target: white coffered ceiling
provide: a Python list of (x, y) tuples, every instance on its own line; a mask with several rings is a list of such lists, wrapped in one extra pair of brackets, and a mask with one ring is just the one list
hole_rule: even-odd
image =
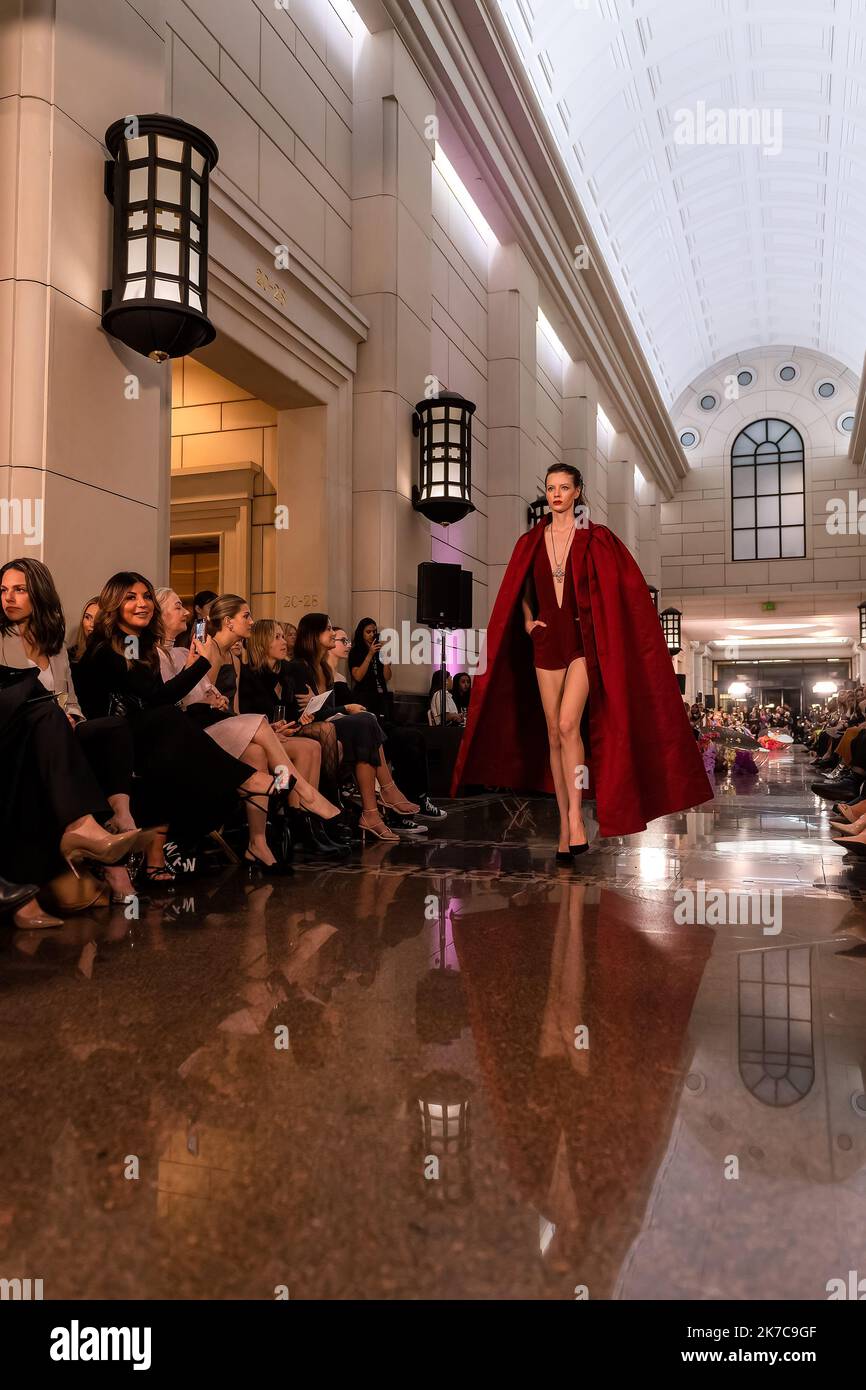
[[(733, 352), (776, 344), (815, 348), (860, 373), (866, 342), (863, 288), (866, 283), (866, 0), (509, 0), (495, 0), (507, 23), (585, 210), (668, 405), (703, 370)], [(690, 124), (703, 141), (684, 143)]]

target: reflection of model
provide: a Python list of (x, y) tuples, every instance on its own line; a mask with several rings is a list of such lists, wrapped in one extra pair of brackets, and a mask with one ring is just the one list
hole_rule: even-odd
[(707, 927), (674, 928), (668, 904), (635, 904), (602, 888), (596, 908), (584, 884), (563, 881), (537, 901), (474, 911), (474, 892), (454, 915), (454, 936), (483, 1089), (474, 1104), (478, 1123), (486, 1126), (489, 1112), (517, 1192), (548, 1223), (545, 1268), (552, 1281), (567, 1277), (567, 1288), (586, 1283), (591, 1300), (611, 1297), (624, 1257), (641, 1227), (652, 1187), (668, 1144), (677, 1102), (691, 1052), (687, 1027), (715, 934)]
[(489, 785), (556, 793), (560, 819), (559, 852), (579, 850), (587, 842), (581, 812), (582, 789), (593, 786), (601, 835), (626, 835), (644, 829), (649, 820), (703, 803), (714, 796), (693, 736), (647, 583), (627, 548), (609, 529), (587, 520), (582, 505), (583, 481), (577, 469), (558, 465), (548, 471), (545, 487), (552, 514), (517, 540), (487, 627), (486, 669), (474, 682), (466, 731), (452, 780), (452, 796), (463, 785)]

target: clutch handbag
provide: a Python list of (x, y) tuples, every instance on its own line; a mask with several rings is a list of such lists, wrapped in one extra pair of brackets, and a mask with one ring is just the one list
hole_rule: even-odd
[(127, 719), (131, 716), (141, 712), (146, 708), (145, 703), (141, 698), (128, 692), (112, 692), (109, 697), (108, 712), (109, 716), (119, 716)]

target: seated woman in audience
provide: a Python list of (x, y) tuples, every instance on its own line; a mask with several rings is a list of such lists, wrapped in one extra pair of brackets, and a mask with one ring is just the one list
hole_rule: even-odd
[[(428, 722), (432, 727), (441, 725), (442, 673), (440, 669), (433, 676), (430, 689), (428, 715)], [(460, 724), (464, 722), (464, 716), (459, 712), (451, 694), (452, 682), (451, 674), (447, 670), (444, 674), (446, 691), (445, 700), (446, 724)]]
[[(227, 701), (207, 676), (181, 699), (181, 707), (204, 728), (207, 735), (228, 753), (258, 770), (273, 769), (290, 757), (301, 778), (318, 788), (321, 758), (318, 743), (292, 738), (285, 723), (279, 728), (270, 724), (263, 713), (229, 713)], [(164, 639), (159, 649), (163, 680), (170, 680), (185, 669), (187, 652), (173, 644), (186, 629), (189, 615), (175, 591), (163, 588), (156, 591), (164, 630)], [(309, 811), (301, 809), (300, 797), (296, 788), (289, 797), (289, 805), (300, 813), (296, 826), (309, 849), (320, 855), (332, 856), (341, 849), (327, 836), (319, 816), (311, 821)], [(230, 636), (233, 644), (237, 637), (236, 626), (245, 624), (244, 613), (250, 612), (244, 600), (231, 596), (211, 602), (210, 609), (218, 615), (220, 626), (212, 634), (220, 652)], [(249, 860), (267, 865), (274, 861), (266, 840), (266, 815), (257, 804), (248, 800), (246, 808), (250, 831)]]
[(89, 637), (92, 631), (98, 607), (98, 595), (87, 601), (83, 609), (74, 642), (68, 649), (68, 656), (71, 668), (75, 666), (83, 654)]
[(396, 724), (393, 713), (393, 696), (387, 688), (392, 676), (391, 664), (381, 662), (378, 624), (371, 618), (364, 618), (357, 624), (352, 642), (348, 645), (343, 628), (335, 630), (335, 645), (329, 657), (332, 669), (346, 655), (352, 683), (352, 695), (363, 707), (376, 715), (387, 737), (387, 753), (399, 783), (406, 788), (410, 799), (419, 805), (419, 816), (426, 820), (443, 821), (448, 815), (431, 801), (429, 794), (429, 772), (426, 741), (419, 729), (408, 724)]
[(39, 668), (34, 666), (19, 677), (5, 673), (0, 690), (0, 764), (3, 770), (3, 793), (0, 799), (0, 873), (21, 887), (2, 895), (1, 909), (14, 910), (13, 923), (23, 930), (62, 926), (62, 919), (46, 914), (34, 894), (63, 872), (64, 860), (77, 875), (77, 863), (84, 858), (112, 867), (134, 847), (138, 831), (109, 834), (102, 825), (112, 815), (69, 720), (39, 680)]
[[(40, 684), (54, 696), (75, 731), (76, 738), (112, 810), (112, 829), (117, 832), (138, 830), (130, 808), (133, 768), (133, 751), (129, 728), (121, 718), (104, 718), (85, 721), (74, 686), (68, 655), (64, 645), (66, 624), (60, 600), (49, 569), (39, 560), (27, 558), (10, 561), (0, 569), (0, 665), (15, 668), (36, 667)], [(122, 900), (133, 892), (125, 867), (107, 868), (106, 877), (115, 900)], [(134, 848), (142, 848), (153, 839), (153, 832), (140, 832)]]
[(297, 633), (297, 628), (291, 621), (281, 624), (287, 648), (287, 660), (292, 660), (294, 656), (294, 652)]
[[(229, 755), (175, 705), (221, 662), (222, 655), (212, 636), (204, 643), (192, 642), (184, 671), (165, 682), (161, 677), (159, 651), (164, 632), (153, 586), (143, 575), (124, 571), (110, 579), (100, 595), (100, 608), (92, 635), (79, 667), (80, 692), (85, 711), (97, 717), (115, 706), (128, 717), (133, 739), (135, 770), (154, 821), (181, 841), (193, 842), (221, 825), (238, 794), (267, 814), (269, 793), (282, 794), (296, 784), (304, 805), (320, 815), (337, 814), (297, 772), (277, 744), (273, 750), (273, 778)], [(158, 844), (148, 850), (148, 879), (167, 882), (172, 876)], [(275, 867), (269, 850), (258, 855), (264, 870)]]
[(320, 789), (329, 800), (339, 803), (339, 768), (341, 753), (335, 724), (325, 721), (314, 721), (312, 716), (302, 716), (296, 723), (288, 724), (285, 719), (287, 705), (291, 699), (291, 687), (286, 678), (288, 651), (283, 626), (272, 619), (260, 619), (253, 623), (252, 632), (246, 644), (246, 660), (240, 669), (238, 705), (242, 713), (253, 712), (264, 714), (282, 738), (289, 729), (294, 738), (318, 743), (320, 759)]
[(299, 623), (294, 658), (285, 668), (285, 683), (290, 693), (291, 717), (301, 718), (308, 703), (317, 695), (333, 691), (332, 697), (315, 715), (316, 721), (335, 719), (344, 765), (355, 774), (363, 808), (360, 823), (363, 838), (366, 832), (387, 841), (399, 839), (385, 824), (377, 808), (375, 786), (378, 778), (383, 804), (402, 815), (415, 813), (420, 808), (406, 799), (393, 780), (382, 749), (384, 736), (375, 716), (349, 700), (346, 683), (335, 683), (327, 658), (334, 645), (334, 631), (327, 614), (311, 613), (304, 616)]
[(468, 672), (461, 672), (454, 678), (452, 692), (453, 699), (458, 712), (465, 716), (468, 711), (472, 688), (472, 680)]

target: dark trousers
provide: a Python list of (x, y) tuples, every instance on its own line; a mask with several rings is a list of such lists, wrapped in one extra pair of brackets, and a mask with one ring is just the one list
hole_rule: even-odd
[(850, 760), (851, 766), (861, 769), (866, 769), (866, 729), (861, 729), (852, 741), (850, 747)]
[(133, 740), (128, 721), (122, 717), (112, 716), (83, 721), (75, 727), (75, 735), (80, 747), (98, 782), (104, 796), (129, 795), (132, 789), (133, 763)]
[(38, 700), (22, 705), (5, 735), (13, 733), (20, 742), (14, 779), (4, 793), (9, 798), (3, 817), (4, 833), (0, 841), (0, 873), (14, 881), (42, 883), (64, 867), (57, 848), (64, 828), (89, 814), (101, 823), (109, 818), (111, 811), (65, 715), (54, 701)]
[(386, 720), (383, 725), (387, 735), (385, 750), (387, 758), (391, 762), (396, 783), (409, 799), (416, 802), (429, 794), (429, 777), (426, 742), (421, 731), (409, 725), (399, 725)]

